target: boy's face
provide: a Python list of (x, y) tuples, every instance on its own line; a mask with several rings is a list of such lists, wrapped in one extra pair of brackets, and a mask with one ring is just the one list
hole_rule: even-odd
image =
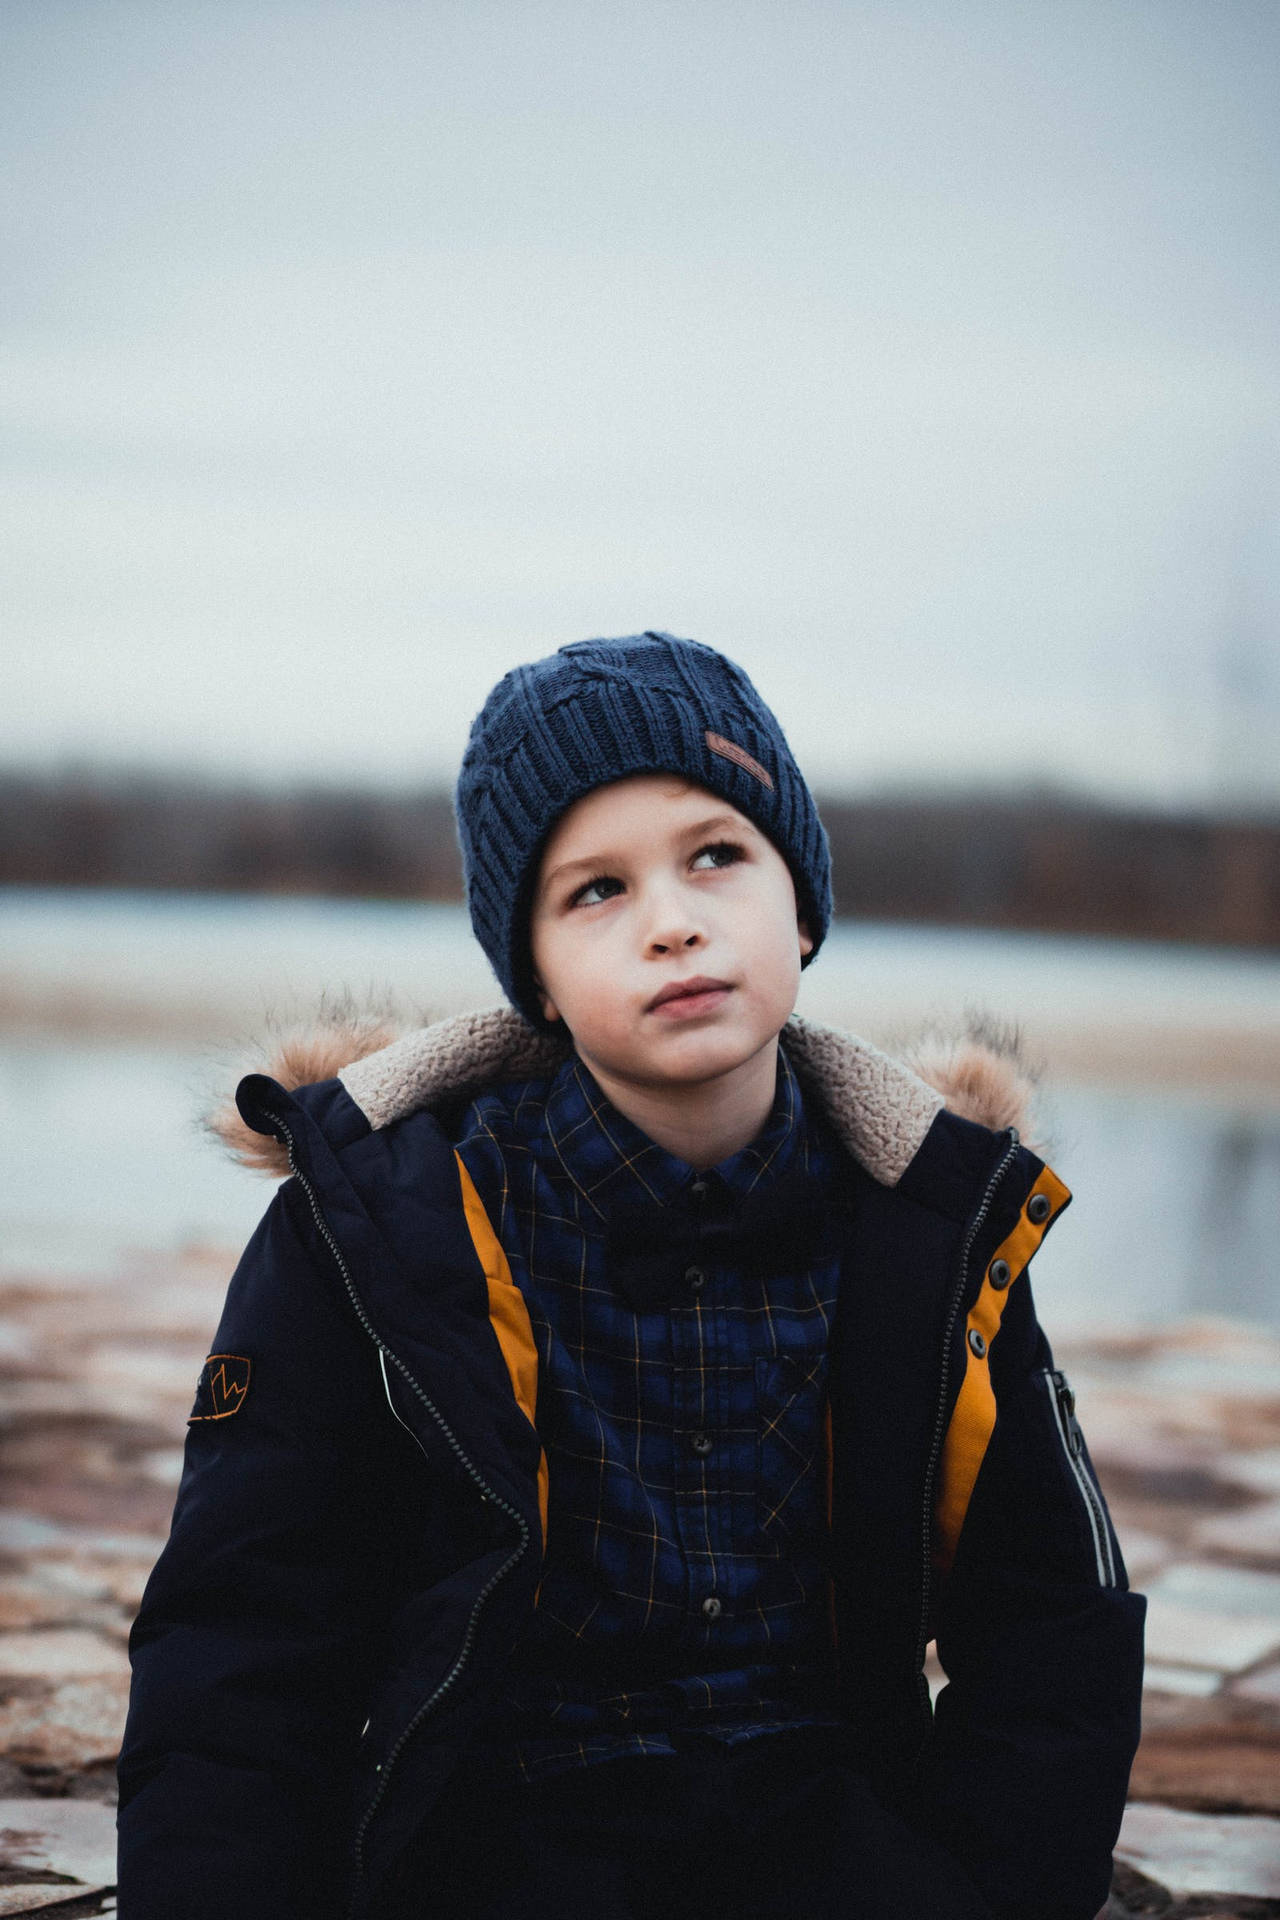
[(645, 774), (602, 786), (573, 805), (554, 827), (542, 857), (531, 913), (531, 949), (545, 1015), (564, 1021), (584, 1062), (602, 1079), (655, 1088), (702, 1083), (733, 1072), (772, 1044), (795, 1005), (802, 957), (813, 949), (808, 931), (798, 918), (794, 887), (786, 862), (766, 836), (726, 801), (671, 774)]

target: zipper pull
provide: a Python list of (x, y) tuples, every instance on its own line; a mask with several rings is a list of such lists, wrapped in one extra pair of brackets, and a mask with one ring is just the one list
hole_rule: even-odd
[(1074, 1393), (1064, 1373), (1057, 1369), (1051, 1374), (1065, 1435), (1073, 1457), (1079, 1458), (1083, 1447), (1083, 1433), (1075, 1414), (1076, 1402)]

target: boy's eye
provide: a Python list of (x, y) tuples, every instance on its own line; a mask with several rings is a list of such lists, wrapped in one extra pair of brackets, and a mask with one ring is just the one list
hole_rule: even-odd
[(612, 876), (603, 874), (593, 878), (574, 891), (569, 902), (570, 907), (599, 904), (621, 889), (621, 882)]
[(695, 856), (692, 865), (695, 870), (706, 870), (730, 866), (744, 858), (744, 850), (737, 842), (719, 841), (701, 848)]

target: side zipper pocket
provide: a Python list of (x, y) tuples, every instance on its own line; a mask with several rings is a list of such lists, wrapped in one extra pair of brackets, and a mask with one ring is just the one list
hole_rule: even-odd
[(1085, 1458), (1083, 1434), (1075, 1415), (1075, 1396), (1064, 1373), (1055, 1369), (1042, 1369), (1055, 1417), (1055, 1425), (1068, 1466), (1080, 1493), (1093, 1545), (1099, 1584), (1105, 1587), (1115, 1587), (1118, 1582), (1104, 1502)]

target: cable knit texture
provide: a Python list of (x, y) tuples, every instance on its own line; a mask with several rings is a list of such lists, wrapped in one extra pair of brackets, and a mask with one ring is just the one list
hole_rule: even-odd
[[(847, 1151), (882, 1185), (896, 1185), (942, 1106), (995, 1129), (1015, 1125), (1024, 1136), (1031, 1128), (1030, 1107), (1034, 1079), (1019, 1055), (1016, 1032), (983, 1020), (953, 1038), (930, 1032), (906, 1063), (853, 1036), (792, 1015), (781, 1036), (805, 1090), (817, 1097)], [(567, 1054), (565, 1037), (536, 1030), (515, 1011), (504, 1006), (456, 1015), (386, 1043), (387, 1025), (381, 1018), (362, 1022), (341, 1005), (306, 1038), (284, 1042), (269, 1070), (288, 1088), (336, 1075), (375, 1131), (416, 1110), (470, 1094), (495, 1081), (550, 1077)], [(251, 1131), (230, 1102), (210, 1120), (211, 1128), (244, 1164), (283, 1177), (289, 1169), (281, 1143)]]
[(788, 862), (813, 946), (812, 960), (827, 933), (832, 907), (828, 842), (815, 803), (776, 719), (741, 668), (709, 646), (650, 631), (634, 637), (576, 642), (546, 658), (511, 670), (493, 689), (472, 726), (454, 799), (473, 929), (509, 999), (538, 1027), (544, 1023), (533, 979), (528, 933), (531, 894), (541, 850), (554, 823), (574, 802), (598, 788), (631, 775), (670, 771), (722, 797), (766, 834)]

